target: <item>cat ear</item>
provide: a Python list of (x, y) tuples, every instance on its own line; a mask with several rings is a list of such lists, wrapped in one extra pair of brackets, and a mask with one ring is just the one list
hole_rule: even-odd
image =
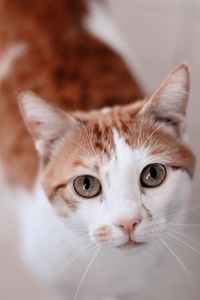
[(175, 130), (181, 136), (184, 126), (184, 122), (185, 118), (188, 99), (190, 78), (188, 66), (186, 64), (182, 64), (171, 71), (171, 72), (164, 80), (159, 87), (152, 96), (145, 104), (139, 114), (144, 114), (148, 116), (153, 118), (153, 121), (157, 122), (166, 123), (166, 130), (168, 125)]
[(78, 123), (72, 116), (66, 113), (60, 109), (52, 106), (47, 103), (32, 92), (22, 92), (19, 96), (19, 106), (25, 123), (34, 140), (36, 149), (37, 149), (41, 157), (46, 159), (49, 155), (55, 141), (65, 134), (65, 135), (72, 130), (74, 130), (76, 123)]

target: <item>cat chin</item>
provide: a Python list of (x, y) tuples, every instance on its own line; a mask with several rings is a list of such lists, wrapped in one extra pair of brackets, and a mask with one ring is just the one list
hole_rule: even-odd
[(118, 246), (117, 250), (118, 248), (118, 252), (119, 250), (121, 254), (127, 256), (137, 255), (141, 253), (145, 247), (145, 244), (139, 244), (141, 245), (133, 246), (129, 246), (125, 245), (119, 248)]
[(117, 247), (116, 248), (122, 253), (126, 255), (134, 255), (139, 253), (146, 247), (146, 243), (141, 242), (131, 241), (132, 242), (128, 242)]

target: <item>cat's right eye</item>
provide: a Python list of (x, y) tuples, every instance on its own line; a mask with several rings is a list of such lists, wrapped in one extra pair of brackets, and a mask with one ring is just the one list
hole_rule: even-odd
[(99, 180), (97, 178), (90, 175), (81, 175), (83, 176), (79, 176), (74, 180), (73, 184), (75, 192), (80, 196), (86, 198), (91, 198), (95, 197), (99, 195), (101, 191), (101, 184)]
[(149, 165), (144, 168), (141, 174), (140, 181), (142, 186), (148, 188), (153, 188), (158, 186), (162, 184), (164, 181), (166, 177), (166, 172), (167, 174), (166, 168), (163, 164), (159, 163), (155, 163)]

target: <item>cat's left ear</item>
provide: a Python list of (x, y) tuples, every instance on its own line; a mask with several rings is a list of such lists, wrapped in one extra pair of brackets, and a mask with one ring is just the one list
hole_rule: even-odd
[(164, 123), (163, 126), (173, 129), (170, 131), (173, 131), (180, 136), (184, 133), (184, 122), (185, 118), (188, 99), (190, 78), (189, 70), (187, 64), (182, 64), (171, 71), (170, 73), (164, 80), (155, 92), (144, 105), (138, 115), (144, 115), (150, 118), (152, 118), (153, 122), (157, 122)]
[(25, 123), (27, 127), (33, 138), (35, 146), (39, 154), (44, 161), (48, 161), (49, 158), (56, 142), (57, 141), (64, 136), (67, 137), (76, 130), (78, 123), (72, 115), (66, 113), (62, 110), (58, 108), (51, 105), (33, 93), (28, 91), (26, 92), (22, 92), (19, 96), (19, 106)]

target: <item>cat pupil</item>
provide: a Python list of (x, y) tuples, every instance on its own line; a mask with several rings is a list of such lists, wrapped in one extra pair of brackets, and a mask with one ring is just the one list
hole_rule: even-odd
[(152, 167), (150, 169), (150, 174), (153, 179), (156, 179), (157, 175), (157, 171), (156, 168)]
[(85, 190), (89, 190), (90, 186), (90, 181), (88, 177), (85, 177), (83, 183), (83, 189)]

